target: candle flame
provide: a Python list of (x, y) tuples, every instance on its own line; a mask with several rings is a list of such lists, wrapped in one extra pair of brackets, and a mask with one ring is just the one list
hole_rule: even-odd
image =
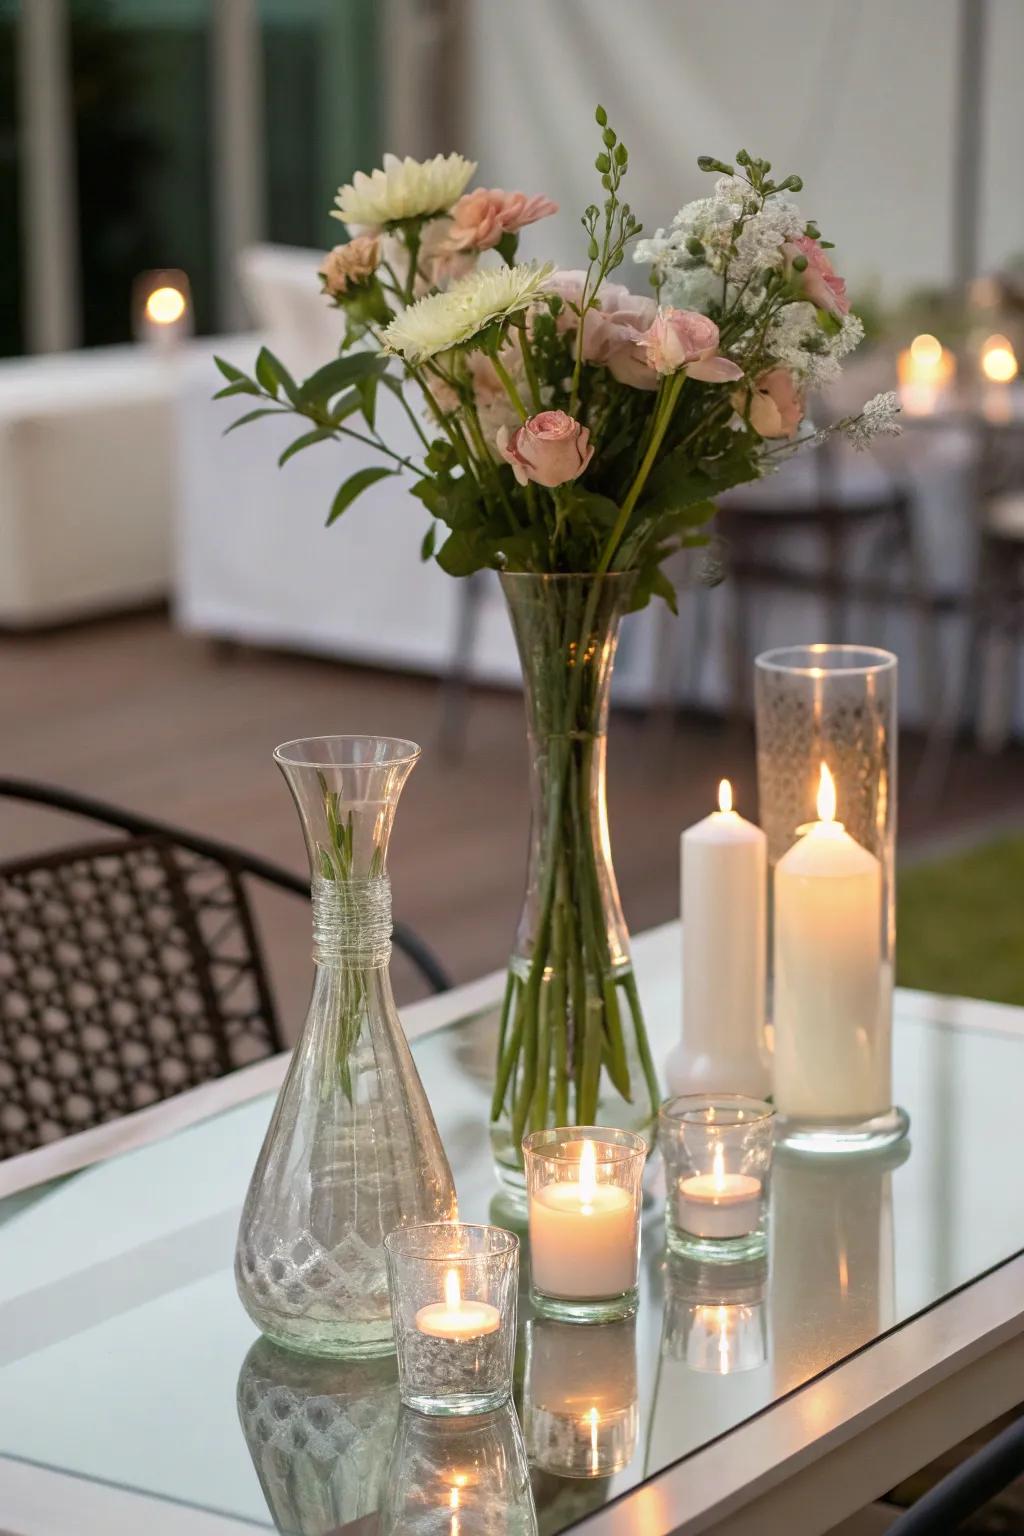
[(730, 779), (724, 778), (719, 783), (718, 798), (719, 810), (723, 813), (731, 812), (733, 809), (733, 794)]
[(589, 1421), (590, 1430), (591, 1471), (595, 1475), (599, 1470), (599, 1451), (598, 1436), (600, 1421), (600, 1415), (597, 1407), (592, 1407), (586, 1416)]
[(451, 1311), (458, 1311), (461, 1305), (461, 1296), (458, 1272), (453, 1269), (446, 1272), (444, 1284), (445, 1304)]
[(923, 333), (914, 338), (910, 346), (910, 352), (916, 364), (926, 369), (934, 369), (939, 365), (942, 355), (942, 345), (935, 336), (928, 333)]
[(591, 1139), (584, 1139), (582, 1148), (579, 1169), (580, 1194), (584, 1210), (590, 1209), (595, 1198), (597, 1185), (596, 1168), (596, 1145)]
[(822, 762), (820, 770), (820, 777), (817, 795), (817, 813), (819, 821), (827, 823), (835, 822), (836, 813), (836, 791), (834, 779), (826, 764)]
[(145, 312), (148, 319), (157, 324), (164, 325), (172, 324), (181, 318), (185, 311), (186, 303), (184, 295), (175, 287), (166, 285), (157, 288), (150, 294), (145, 303)]
[(995, 383), (1007, 383), (1013, 380), (1018, 371), (1018, 362), (1012, 345), (1006, 336), (997, 334), (989, 337), (981, 348), (980, 367), (986, 378)]
[(726, 1182), (726, 1176), (724, 1166), (724, 1147), (721, 1141), (717, 1141), (714, 1150), (712, 1176), (717, 1191), (721, 1191), (724, 1187)]

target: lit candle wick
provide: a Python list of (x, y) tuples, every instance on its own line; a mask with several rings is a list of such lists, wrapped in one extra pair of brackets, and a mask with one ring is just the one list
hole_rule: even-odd
[(596, 1475), (599, 1470), (599, 1450), (598, 1437), (600, 1417), (597, 1407), (592, 1407), (587, 1415), (590, 1425), (591, 1472)]
[(456, 1270), (448, 1270), (446, 1274), (444, 1284), (445, 1304), (450, 1311), (459, 1311), (461, 1307), (461, 1294), (458, 1274)]
[(836, 813), (836, 791), (834, 779), (826, 764), (822, 762), (820, 769), (819, 787), (817, 794), (817, 813), (819, 821), (825, 823), (831, 823), (835, 821)]
[(733, 813), (733, 794), (730, 779), (723, 778), (719, 784), (718, 798), (719, 810), (722, 814)]

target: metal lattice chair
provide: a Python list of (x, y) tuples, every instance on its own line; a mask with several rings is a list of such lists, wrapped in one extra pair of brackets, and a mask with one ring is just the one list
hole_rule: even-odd
[[(0, 797), (29, 801), (115, 827), (127, 835), (0, 864), (0, 1159), (153, 1104), (285, 1048), (244, 883), (247, 876), (308, 899), (308, 884), (298, 876), (242, 851), (74, 794), (24, 781), (0, 778)], [(394, 943), (411, 959), (434, 992), (451, 984), (430, 950), (404, 926), (395, 924)]]

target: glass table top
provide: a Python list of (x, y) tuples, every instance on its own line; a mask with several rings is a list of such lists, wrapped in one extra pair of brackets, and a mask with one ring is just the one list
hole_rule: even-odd
[[(452, 1497), (470, 1499), (460, 1465), (474, 1469), (493, 1495), (503, 1476), (511, 1487), (523, 1449), (514, 1415), (463, 1428), (400, 1419), (393, 1361), (345, 1365), (286, 1355), (261, 1342), (235, 1296), (231, 1259), (240, 1205), (269, 1117), (273, 1097), (261, 1097), (150, 1145), (0, 1203), (0, 1454), (250, 1522), (258, 1528), (324, 1536), (370, 1516), (397, 1486), (422, 1488), (433, 1515), (406, 1511), (396, 1530), (451, 1532)], [(959, 1027), (937, 999), (933, 1016), (919, 1002), (897, 1006), (895, 1077), (899, 1100), (911, 1112), (911, 1140), (889, 1156), (833, 1163), (777, 1157), (773, 1177), (769, 1260), (713, 1267), (665, 1256), (662, 1202), (655, 1192), (645, 1210), (641, 1299), (636, 1320), (592, 1329), (531, 1320), (523, 1291), (516, 1393), (542, 1536), (556, 1536), (591, 1511), (745, 1421), (853, 1352), (1024, 1249), (1024, 1116), (1019, 1113), (1024, 1037), (994, 1025)], [(465, 1220), (498, 1219), (486, 1128), (495, 1019), (481, 1014), (417, 1041), (414, 1051), (454, 1171)], [(666, 979), (675, 943), (645, 992), (656, 1053), (662, 1058), (678, 1026), (677, 984)], [(501, 1531), (519, 1530), (510, 1505)]]

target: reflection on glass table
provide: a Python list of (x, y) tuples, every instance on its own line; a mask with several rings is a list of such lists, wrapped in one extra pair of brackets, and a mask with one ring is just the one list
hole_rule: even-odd
[(375, 1513), (380, 1505), (400, 1410), (395, 1357), (345, 1363), (302, 1356), (260, 1338), (247, 1353), (238, 1378), (237, 1401), (241, 1427), (269, 1510), (282, 1536), (321, 1536)]
[(526, 1370), (523, 1403), (524, 1424), (531, 1463), (543, 1470), (564, 1477), (593, 1479), (619, 1473), (631, 1462), (637, 1445), (639, 1418), (635, 1319), (585, 1326), (537, 1318), (526, 1325)]
[(443, 1419), (402, 1408), (380, 1515), (379, 1536), (537, 1536), (537, 1521), (523, 1436), (514, 1408), (510, 1403), (488, 1414), (458, 1419)]
[[(838, 1363), (842, 1382), (848, 1358), (984, 1275), (1024, 1249), (1024, 1128), (1018, 1105), (1024, 1070), (1024, 1032), (1014, 1011), (919, 997), (900, 998), (894, 1039), (896, 1094), (912, 1115), (912, 1139), (901, 1156), (833, 1164), (777, 1158), (773, 1174), (767, 1270), (723, 1265), (717, 1278), (665, 1256), (663, 1199), (650, 1197), (644, 1211), (639, 1307), (633, 1323), (582, 1328), (522, 1316), (518, 1354), (523, 1421), (541, 1536), (554, 1536), (733, 1430), (754, 1437), (749, 1421)], [(185, 1534), (192, 1510), (226, 1516), (252, 1529), (318, 1536), (370, 1519), (383, 1500), (398, 1407), (387, 1377), (332, 1370), (261, 1347), (235, 1293), (231, 1265), (240, 1205), (272, 1108), (273, 1094), (259, 1097), (65, 1178), (0, 1200), (0, 1458), (0, 1525), (12, 1525), (2, 1502), (8, 1468), (57, 1472), (173, 1505)], [(487, 1221), (494, 1194), (486, 1127), (496, 1022), (494, 1012), (459, 1018), (455, 999), (448, 1025), (415, 1041), (414, 1052), (455, 1176), (464, 1220)], [(638, 968), (656, 1057), (663, 1060), (679, 1028), (678, 930), (668, 929), (637, 941)], [(137, 1521), (97, 1527), (103, 1536), (138, 1535)], [(560, 1416), (574, 1427), (559, 1439)]]

